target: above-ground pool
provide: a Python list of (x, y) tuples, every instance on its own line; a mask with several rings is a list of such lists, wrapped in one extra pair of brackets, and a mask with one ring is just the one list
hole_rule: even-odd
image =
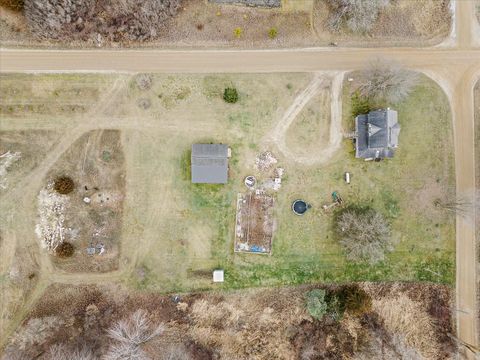
[(305, 201), (298, 199), (299, 200), (295, 200), (292, 204), (292, 209), (295, 214), (299, 215), (303, 215), (310, 207)]

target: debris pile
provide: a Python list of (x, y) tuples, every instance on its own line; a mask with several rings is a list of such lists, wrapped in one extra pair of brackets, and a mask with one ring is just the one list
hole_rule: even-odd
[(278, 161), (270, 151), (265, 151), (257, 156), (255, 163), (256, 168), (260, 171), (267, 171), (274, 165), (278, 162)]
[(262, 188), (266, 190), (272, 190), (277, 191), (281, 188), (282, 178), (282, 177), (284, 173), (284, 169), (282, 168), (275, 168), (273, 174), (273, 178), (270, 178), (266, 180), (262, 183)]
[(7, 151), (7, 152), (1, 155), (0, 156), (0, 188), (2, 189), (6, 189), (8, 185), (7, 178), (6, 179), (7, 172), (11, 165), (17, 161), (21, 158), (21, 153), (19, 152), (15, 152)]
[(38, 202), (39, 223), (36, 226), (36, 233), (40, 240), (43, 247), (50, 251), (55, 250), (64, 240), (64, 234), (66, 230), (64, 226), (65, 218), (65, 212), (67, 205), (67, 196), (59, 194), (53, 191), (53, 184), (49, 184), (46, 188), (41, 190), (37, 198)]

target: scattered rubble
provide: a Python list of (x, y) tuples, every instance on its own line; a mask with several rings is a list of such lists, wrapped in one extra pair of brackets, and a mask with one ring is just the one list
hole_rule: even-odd
[(270, 151), (265, 151), (257, 156), (255, 163), (256, 168), (260, 171), (268, 171), (274, 165), (278, 162), (278, 161)]
[(282, 182), (282, 177), (284, 173), (284, 169), (282, 168), (276, 168), (273, 173), (273, 178), (269, 178), (263, 182), (262, 181), (261, 187), (262, 189), (267, 190), (271, 190), (276, 191), (280, 190)]
[(64, 195), (59, 194), (53, 190), (53, 183), (49, 183), (46, 188), (41, 190), (37, 198), (38, 204), (39, 223), (36, 226), (35, 231), (43, 247), (50, 251), (54, 251), (57, 247), (59, 245), (64, 242), (64, 234), (66, 230), (64, 226), (65, 218), (65, 211), (68, 204), (68, 197)]
[(1, 155), (0, 156), (0, 189), (5, 189), (8, 187), (8, 183), (6, 175), (8, 170), (11, 166), (11, 165), (17, 161), (21, 158), (21, 154), (22, 153), (18, 152), (7, 151), (7, 152)]

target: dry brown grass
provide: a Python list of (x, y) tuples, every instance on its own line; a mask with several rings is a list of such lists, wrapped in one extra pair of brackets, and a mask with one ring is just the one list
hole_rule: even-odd
[(434, 360), (439, 358), (435, 341), (431, 341), (436, 338), (436, 330), (431, 318), (425, 310), (422, 304), (414, 301), (404, 294), (400, 294), (397, 296), (378, 299), (373, 301), (373, 310), (378, 313), (384, 321), (387, 329), (393, 334), (399, 334), (404, 336), (406, 345), (418, 349), (423, 357)]
[[(309, 14), (305, 11), (288, 12), (278, 9), (267, 9), (253, 8), (241, 6), (221, 5), (195, 0), (186, 0), (181, 11), (173, 18), (162, 42), (173, 43), (179, 43), (183, 45), (217, 46), (266, 47), (280, 47), (302, 45), (314, 42), (314, 38), (310, 28)], [(269, 30), (273, 28), (277, 29), (277, 36), (273, 39), (269, 37)], [(234, 29), (241, 28), (241, 36), (235, 36)]]
[(195, 321), (190, 333), (195, 340), (206, 346), (212, 346), (221, 349), (222, 359), (290, 359), (295, 357), (293, 350), (288, 341), (287, 330), (289, 326), (298, 325), (303, 319), (309, 319), (303, 305), (303, 298), (299, 296), (291, 296), (290, 301), (284, 296), (288, 294), (288, 289), (278, 289), (276, 297), (274, 291), (268, 290), (259, 293), (255, 291), (233, 294), (224, 300), (216, 304), (212, 303), (208, 296), (195, 302), (192, 306), (191, 312)]
[[(442, 354), (435, 349), (440, 348), (438, 333), (444, 334), (447, 328), (435, 327), (433, 318), (426, 311), (431, 298), (423, 293), (435, 294), (433, 299), (444, 306), (444, 293), (448, 293), (448, 288), (437, 286), (414, 284), (393, 285), (372, 283), (363, 285), (366, 291), (375, 296), (373, 312), (359, 316), (348, 314), (339, 322), (313, 320), (307, 313), (305, 307), (305, 294), (314, 287), (308, 286), (285, 288), (246, 290), (231, 292), (201, 293), (181, 296), (181, 306), (177, 306), (169, 296), (132, 292), (120, 287), (78, 286), (53, 285), (38, 303), (17, 333), (29, 335), (24, 338), (32, 344), (30, 353), (38, 353), (56, 344), (72, 347), (84, 343), (95, 344), (95, 356), (102, 357), (116, 342), (108, 337), (107, 329), (131, 317), (140, 307), (150, 314), (142, 323), (147, 324), (165, 324), (165, 330), (142, 347), (142, 351), (156, 359), (171, 355), (171, 349), (180, 349), (186, 359), (190, 358), (198, 360), (215, 359), (257, 360), (264, 359), (362, 359), (397, 358), (400, 352), (407, 359), (418, 359), (418, 353), (429, 359), (446, 359), (451, 357), (452, 349)], [(30, 335), (29, 329), (40, 323), (37, 319), (50, 319), (52, 316), (66, 322), (55, 334), (47, 328), (40, 338), (34, 333)], [(411, 300), (416, 293), (421, 299)], [(45, 360), (49, 357), (40, 356), (39, 360)]]
[(430, 36), (447, 32), (449, 28), (449, 22), (451, 19), (449, 8), (449, 1), (443, 0), (427, 0), (417, 1), (403, 0), (404, 6), (412, 6), (412, 19), (417, 33), (422, 36)]

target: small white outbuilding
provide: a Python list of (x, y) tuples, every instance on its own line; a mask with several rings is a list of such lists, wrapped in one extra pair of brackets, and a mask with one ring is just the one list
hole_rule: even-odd
[(213, 282), (215, 283), (224, 282), (224, 270), (222, 269), (220, 270), (214, 270), (213, 273)]

